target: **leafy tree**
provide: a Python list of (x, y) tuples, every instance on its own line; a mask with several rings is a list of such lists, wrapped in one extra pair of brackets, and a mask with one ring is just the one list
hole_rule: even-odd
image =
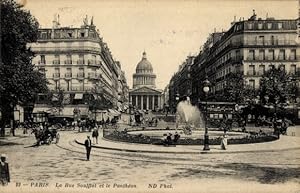
[(256, 95), (256, 91), (248, 85), (245, 84), (243, 74), (241, 73), (234, 73), (232, 72), (228, 74), (226, 78), (226, 84), (223, 90), (223, 92), (217, 94), (216, 99), (217, 97), (217, 101), (232, 102), (240, 103), (244, 103), (246, 100), (247, 99), (254, 99)]
[(96, 82), (94, 85), (94, 86), (91, 93), (93, 93), (92, 94), (87, 102), (88, 102), (89, 106), (89, 109), (93, 111), (98, 110), (102, 110), (110, 108), (112, 108), (112, 103), (105, 98), (104, 95), (105, 90), (104, 85), (100, 82)]
[(22, 6), (11, 0), (2, 0), (0, 6), (1, 4), (1, 51), (0, 74), (0, 107), (2, 119), (0, 125), (2, 137), (5, 133), (5, 125), (12, 117), (13, 108), (18, 104), (25, 104), (33, 101), (37, 92), (43, 92), (47, 90), (47, 82), (44, 76), (33, 67), (32, 60), (34, 53), (27, 46), (28, 43), (35, 42), (38, 36), (38, 22), (29, 12), (22, 9)]
[(296, 85), (296, 80), (293, 80), (290, 75), (287, 74), (286, 71), (280, 68), (273, 68), (268, 71), (263, 75), (261, 80), (260, 83), (259, 93), (260, 97), (262, 103), (276, 103), (280, 104), (281, 103), (285, 103), (289, 100), (291, 101), (296, 98), (298, 91), (299, 93), (298, 88)]

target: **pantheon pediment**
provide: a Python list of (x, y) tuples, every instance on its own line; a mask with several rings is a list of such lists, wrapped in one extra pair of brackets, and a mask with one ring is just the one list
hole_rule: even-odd
[(134, 89), (129, 92), (132, 94), (142, 93), (153, 94), (151, 93), (156, 94), (161, 94), (161, 91), (159, 91), (155, 89), (144, 86), (145, 87), (139, 87), (141, 88)]

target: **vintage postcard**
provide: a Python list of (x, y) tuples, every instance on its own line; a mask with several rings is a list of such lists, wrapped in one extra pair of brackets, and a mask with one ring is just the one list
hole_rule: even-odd
[(300, 12), (298, 0), (146, 0), (1, 0), (0, 120), (0, 192), (98, 192), (201, 193), (300, 193)]

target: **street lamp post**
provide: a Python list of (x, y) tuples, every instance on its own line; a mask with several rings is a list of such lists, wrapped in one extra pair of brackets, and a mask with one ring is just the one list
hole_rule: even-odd
[(177, 108), (177, 107), (179, 100), (179, 94), (177, 93), (175, 98), (176, 102), (175, 107), (175, 111)]
[(179, 94), (177, 93), (175, 98), (176, 102), (175, 107), (175, 120), (176, 124), (175, 122), (176, 126), (176, 131), (178, 127), (178, 118), (177, 114), (178, 114), (177, 110), (177, 106), (179, 102)]
[(207, 96), (210, 89), (209, 84), (210, 86), (210, 83), (208, 79), (206, 78), (204, 82), (203, 81), (204, 86), (203, 84), (203, 90), (205, 94), (206, 101), (205, 114), (205, 127), (204, 142), (204, 146), (203, 150), (208, 151), (210, 150), (209, 145), (209, 141), (208, 128), (207, 124), (208, 116), (207, 118), (208, 114), (208, 110), (207, 105), (208, 107), (207, 100), (208, 102)]

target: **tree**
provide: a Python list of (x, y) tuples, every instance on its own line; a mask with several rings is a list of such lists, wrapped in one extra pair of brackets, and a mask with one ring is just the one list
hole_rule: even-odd
[(291, 101), (296, 97), (298, 92), (298, 88), (296, 84), (296, 80), (294, 80), (288, 75), (284, 69), (278, 68), (273, 68), (268, 71), (263, 75), (261, 80), (260, 81), (259, 95), (262, 103), (274, 103), (272, 104), (279, 103), (285, 103), (289, 100)]
[(222, 93), (218, 93), (216, 97), (217, 101), (232, 102), (239, 103), (243, 103), (247, 100), (245, 99), (251, 99), (255, 98), (256, 94), (256, 91), (248, 85), (245, 84), (244, 78), (242, 73), (234, 73), (232, 72), (228, 74), (226, 78), (226, 84), (224, 88)]
[(88, 101), (89, 105), (89, 109), (93, 111), (100, 110), (109, 109), (107, 108), (112, 108), (112, 102), (107, 100), (104, 96), (105, 90), (104, 85), (102, 83), (98, 82), (96, 83), (95, 83), (91, 93), (92, 93), (92, 95)]
[(1, 51), (0, 74), (0, 108), (2, 117), (0, 125), (1, 131), (1, 135), (4, 136), (5, 132), (5, 125), (12, 117), (13, 110), (17, 104), (25, 104), (34, 100), (37, 93), (47, 91), (47, 82), (44, 76), (33, 67), (32, 60), (34, 53), (27, 46), (28, 43), (35, 42), (38, 36), (38, 27), (39, 25), (37, 21), (29, 12), (22, 9), (22, 6), (11, 0), (1, 0)]

